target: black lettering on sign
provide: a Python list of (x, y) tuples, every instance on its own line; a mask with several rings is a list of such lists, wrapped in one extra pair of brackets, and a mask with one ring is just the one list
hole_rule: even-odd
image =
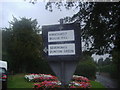
[(61, 37), (61, 39), (67, 39), (67, 37)]
[(67, 35), (67, 32), (63, 32), (61, 33), (50, 33), (49, 36), (54, 36), (63, 35)]
[(64, 50), (65, 53), (73, 53), (75, 51), (73, 50)]
[(62, 50), (51, 50), (50, 53), (62, 53)]
[(50, 46), (50, 49), (67, 49), (67, 47), (65, 46)]

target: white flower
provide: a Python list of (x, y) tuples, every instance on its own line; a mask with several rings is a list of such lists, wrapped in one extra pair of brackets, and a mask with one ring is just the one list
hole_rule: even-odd
[(52, 77), (52, 75), (40, 74), (28, 74), (30, 75), (25, 75), (25, 78), (29, 80), (30, 81), (34, 79), (35, 78), (43, 77), (47, 78), (48, 77)]
[(70, 86), (72, 85), (79, 86), (83, 85), (77, 82), (73, 81), (68, 85)]

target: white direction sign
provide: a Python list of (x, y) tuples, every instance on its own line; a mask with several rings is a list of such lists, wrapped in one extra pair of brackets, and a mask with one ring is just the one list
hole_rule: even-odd
[(73, 72), (74, 74), (79, 58), (80, 60), (81, 48), (81, 42), (79, 26), (80, 27), (79, 25), (81, 24), (77, 23), (79, 24), (75, 23), (77, 24), (70, 23), (72, 24), (55, 25), (51, 25), (45, 26), (42, 27), (42, 31), (44, 44), (44, 50), (46, 59), (49, 61), (50, 66), (55, 73), (57, 75), (63, 86), (69, 84), (70, 81), (73, 75)]
[(58, 55), (75, 55), (75, 44), (73, 43), (69, 43), (71, 44), (52, 44), (48, 45), (48, 54), (49, 56)]
[(48, 42), (55, 42), (68, 41), (74, 41), (75, 40), (74, 35), (74, 30), (66, 30), (62, 31), (49, 31), (48, 34)]

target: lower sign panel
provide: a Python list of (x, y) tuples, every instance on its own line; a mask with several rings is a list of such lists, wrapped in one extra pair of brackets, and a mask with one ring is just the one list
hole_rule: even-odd
[(52, 44), (48, 45), (48, 54), (49, 56), (62, 55), (75, 55), (75, 44), (73, 43), (69, 43), (71, 44)]

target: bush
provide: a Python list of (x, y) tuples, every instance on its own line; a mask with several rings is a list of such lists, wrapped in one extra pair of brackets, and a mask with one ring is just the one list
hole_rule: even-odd
[(117, 74), (118, 76), (118, 73), (117, 68), (115, 64), (109, 64), (111, 65), (106, 65), (99, 68), (100, 70), (100, 72), (104, 72), (109, 73), (112, 78), (118, 78)]
[(79, 74), (77, 75), (88, 77), (90, 79), (95, 79), (96, 70), (96, 66), (94, 62), (95, 61), (88, 59), (90, 60), (86, 60), (81, 62), (80, 61), (76, 69), (75, 74)]

